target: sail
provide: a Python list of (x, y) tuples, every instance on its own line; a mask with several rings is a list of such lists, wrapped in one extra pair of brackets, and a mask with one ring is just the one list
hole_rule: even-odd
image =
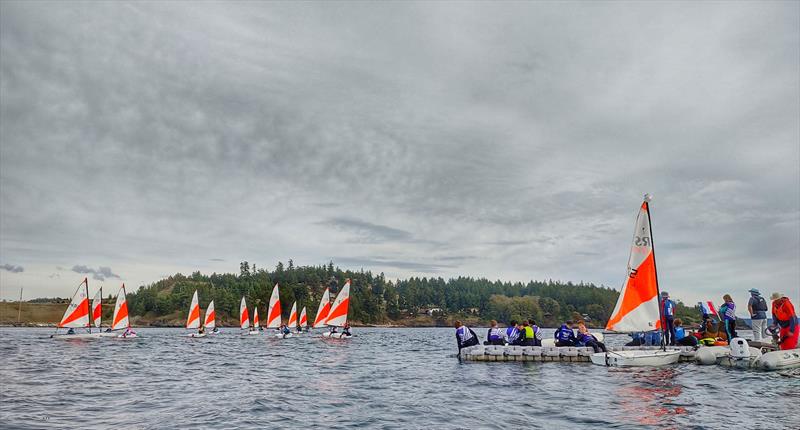
[(279, 296), (279, 289), (278, 284), (275, 284), (270, 299), (268, 311), (267, 328), (278, 328), (281, 323), (281, 308)]
[(330, 309), (330, 295), (329, 290), (330, 289), (326, 288), (322, 296), (315, 319), (312, 325), (313, 328), (317, 328), (321, 326), (325, 325)]
[(253, 324), (254, 329), (258, 329), (260, 325), (259, 317), (258, 314), (258, 310), (257, 305), (254, 309)]
[(249, 319), (249, 315), (248, 310), (246, 304), (245, 297), (243, 296), (240, 303), (240, 329), (248, 329), (250, 324)]
[(308, 324), (306, 312), (306, 307), (303, 307), (300, 314), (300, 318), (299, 323), (300, 327), (306, 328)]
[(652, 235), (650, 224), (649, 206), (650, 196), (646, 195), (637, 217), (631, 251), (628, 264), (628, 275), (622, 289), (614, 310), (605, 329), (622, 332), (647, 331), (658, 329), (661, 327), (655, 257), (654, 258)]
[(112, 319), (112, 330), (116, 330), (130, 327), (126, 294), (125, 285), (123, 284), (117, 296), (114, 312)]
[(343, 326), (347, 322), (347, 318), (349, 303), (350, 279), (347, 279), (346, 283), (338, 294), (335, 300), (331, 306), (331, 309), (326, 321), (327, 326)]
[(186, 325), (186, 329), (199, 328), (200, 324), (200, 312), (198, 296), (197, 290), (195, 290), (190, 306), (189, 312)]
[(215, 317), (215, 312), (214, 301), (212, 300), (209, 304), (206, 311), (204, 326), (207, 329), (214, 329), (216, 324)]
[(100, 288), (95, 295), (92, 301), (92, 319), (95, 327), (99, 329), (101, 325), (102, 307), (102, 288)]
[(297, 326), (297, 315), (296, 300), (293, 304), (290, 314), (288, 323), (286, 324), (290, 327), (294, 327)]
[(67, 327), (71, 328), (80, 327), (90, 327), (89, 312), (88, 285), (88, 278), (85, 278), (76, 291), (58, 326), (59, 327)]

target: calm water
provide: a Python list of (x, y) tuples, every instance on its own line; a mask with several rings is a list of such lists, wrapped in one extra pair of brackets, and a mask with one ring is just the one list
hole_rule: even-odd
[[(180, 329), (140, 329), (137, 340), (54, 341), (47, 337), (53, 329), (1, 329), (0, 424), (3, 428), (286, 428), (300, 426), (336, 428), (370, 427), (375, 428), (695, 428), (800, 429), (797, 405), (800, 398), (800, 380), (797, 376), (682, 364), (664, 369), (619, 370), (585, 364), (537, 363), (458, 363), (452, 329), (355, 329), (356, 338), (341, 341), (305, 336), (283, 340), (265, 336), (240, 336), (236, 329), (223, 329), (223, 335), (201, 339), (182, 338)], [(610, 345), (624, 341), (619, 337), (606, 340)]]

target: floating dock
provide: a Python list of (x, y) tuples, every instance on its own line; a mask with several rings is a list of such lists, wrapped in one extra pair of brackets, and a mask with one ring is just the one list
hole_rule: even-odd
[[(590, 356), (595, 352), (591, 347), (554, 347), (520, 346), (476, 345), (471, 347), (465, 348), (461, 351), (462, 358), (469, 361), (482, 361), (505, 362), (517, 361), (538, 362), (591, 362)], [(695, 361), (695, 348), (688, 346), (669, 347), (668, 349), (681, 351), (680, 362)], [(641, 350), (659, 350), (659, 346), (624, 346), (620, 347), (608, 347), (608, 351)]]

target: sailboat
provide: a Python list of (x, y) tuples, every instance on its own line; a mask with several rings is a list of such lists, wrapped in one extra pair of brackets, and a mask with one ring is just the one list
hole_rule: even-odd
[(292, 306), (289, 318), (287, 325), (290, 330), (295, 329), (298, 324), (297, 306), (297, 302), (295, 301)]
[(258, 334), (257, 330), (254, 332), (250, 330), (250, 324), (248, 308), (247, 307), (245, 297), (243, 296), (240, 303), (240, 328), (243, 334)]
[[(606, 326), (606, 330), (618, 332), (633, 332), (663, 330), (658, 282), (649, 209), (650, 195), (646, 194), (637, 216), (631, 251), (628, 264), (628, 275), (623, 286), (614, 310)], [(600, 365), (625, 367), (632, 366), (659, 366), (676, 363), (680, 357), (680, 350), (669, 350), (664, 349), (655, 351), (648, 350), (612, 351), (591, 354), (591, 359), (594, 364)]]
[(312, 325), (312, 328), (318, 328), (324, 326), (328, 317), (329, 312), (331, 307), (330, 299), (330, 295), (329, 288), (326, 288), (322, 296), (315, 319)]
[(251, 334), (259, 334), (261, 329), (260, 328), (260, 324), (257, 306), (254, 306), (253, 327), (253, 329), (248, 333)]
[[(198, 329), (200, 326), (200, 311), (198, 295), (197, 290), (195, 290), (190, 304), (189, 313), (187, 318), (186, 327), (188, 329)], [(189, 337), (204, 337), (207, 335), (203, 332), (194, 332), (187, 335)]]
[(92, 319), (95, 327), (99, 329), (101, 328), (102, 308), (102, 288), (101, 286), (95, 295), (92, 301)]
[[(129, 315), (128, 310), (125, 285), (123, 283), (117, 296), (114, 311), (112, 317), (112, 323), (108, 331), (102, 333), (101, 336), (105, 337), (128, 338), (136, 338), (137, 334), (130, 329)], [(116, 333), (120, 330), (126, 330), (122, 333)]]
[[(281, 326), (281, 307), (279, 295), (279, 285), (275, 284), (270, 298), (267, 317), (267, 323), (266, 327), (269, 328), (279, 329)], [(285, 335), (281, 332), (278, 332), (275, 336), (283, 338), (291, 337), (291, 333)]]
[(214, 302), (215, 301), (211, 300), (206, 310), (204, 326), (206, 334), (217, 334), (220, 332), (216, 328), (216, 323)]
[[(90, 318), (90, 310), (88, 294), (88, 278), (85, 278), (79, 285), (70, 302), (62, 318), (57, 327), (55, 334), (51, 335), (52, 338), (61, 339), (92, 338), (97, 338), (96, 334), (90, 332), (91, 323)], [(69, 328), (71, 333), (59, 334), (57, 330), (61, 328)], [(84, 328), (88, 331), (84, 333), (77, 333), (73, 330), (77, 328)]]
[(298, 330), (298, 332), (303, 332), (301, 331), (307, 330), (308, 322), (306, 312), (306, 307), (304, 306), (301, 311), (300, 316)]
[(338, 294), (332, 305), (326, 320), (326, 325), (333, 328), (330, 332), (323, 333), (322, 336), (326, 337), (339, 338), (343, 339), (353, 337), (348, 333), (343, 332), (339, 333), (334, 331), (336, 327), (344, 327), (347, 322), (349, 303), (350, 279), (347, 279), (344, 286)]

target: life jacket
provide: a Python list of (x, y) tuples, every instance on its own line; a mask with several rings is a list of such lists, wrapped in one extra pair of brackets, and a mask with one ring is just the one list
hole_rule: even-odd
[(567, 324), (564, 324), (556, 331), (555, 336), (556, 340), (561, 341), (570, 341), (575, 339), (574, 332), (565, 325)]
[(534, 337), (537, 339), (541, 340), (542, 337), (541, 330), (538, 326), (534, 325), (532, 326), (531, 326), (534, 333)]
[(502, 333), (502, 329), (498, 328), (490, 328), (488, 334), (487, 339), (490, 341), (497, 341), (502, 339), (503, 337)]
[(670, 317), (670, 318), (674, 316), (674, 304), (670, 299), (666, 299), (664, 300), (663, 301), (663, 313), (665, 317)]
[(755, 306), (753, 306), (754, 311), (765, 312), (769, 309), (768, 308), (766, 301), (763, 296), (754, 296), (756, 302)]
[(593, 336), (589, 333), (581, 333), (579, 332), (576, 337), (576, 340), (583, 346), (587, 345), (590, 342), (595, 340)]
[(773, 302), (772, 309), (772, 313), (778, 324), (782, 327), (788, 327), (796, 317), (795, 311), (793, 306), (788, 297), (783, 297)]
[(472, 331), (465, 326), (460, 326), (456, 331), (457, 336), (458, 336), (462, 343), (464, 343), (470, 340), (473, 336)]
[(512, 326), (513, 327), (507, 327), (506, 332), (507, 342), (512, 343), (518, 339), (520, 334), (519, 330), (516, 327)]
[(734, 320), (736, 319), (735, 310), (735, 304), (732, 302), (728, 303), (723, 304), (720, 309), (724, 308), (724, 320)]
[(534, 331), (532, 327), (530, 326), (525, 326), (524, 329), (524, 337), (527, 339), (534, 339)]
[(685, 330), (683, 327), (675, 327), (675, 336), (676, 340), (679, 340), (685, 337), (686, 337)]

